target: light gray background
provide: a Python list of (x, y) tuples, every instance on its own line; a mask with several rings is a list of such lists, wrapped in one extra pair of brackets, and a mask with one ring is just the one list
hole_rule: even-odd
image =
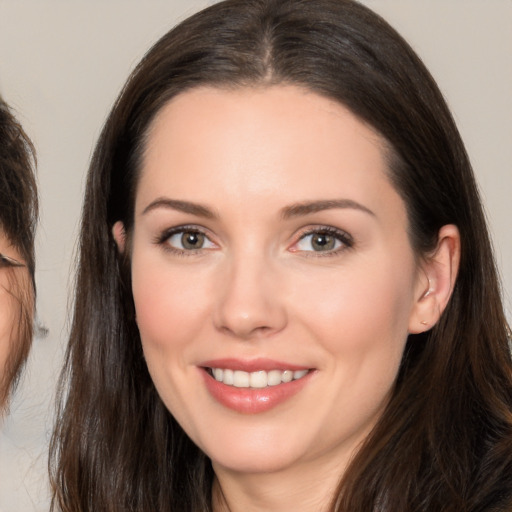
[[(72, 256), (74, 252), (85, 174), (92, 149), (106, 115), (129, 72), (153, 42), (174, 24), (201, 7), (214, 2), (203, 0), (0, 0), (0, 92), (15, 109), (38, 150), (41, 220), (37, 242), (38, 316), (49, 329), (47, 338), (36, 340), (25, 375), (8, 417), (0, 425), (0, 512), (44, 511), (48, 509), (48, 497), (45, 454), (51, 428), (53, 393), (67, 331), (67, 313), (73, 273)], [(512, 206), (512, 0), (365, 0), (367, 4), (380, 13), (405, 36), (424, 60), (441, 87), (455, 116), (471, 157), (486, 205), (507, 296), (507, 313), (511, 319), (512, 269), (512, 238), (510, 225)]]

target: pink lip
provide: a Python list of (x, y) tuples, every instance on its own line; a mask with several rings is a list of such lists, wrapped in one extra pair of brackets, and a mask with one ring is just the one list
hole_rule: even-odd
[(266, 371), (277, 370), (291, 370), (296, 371), (310, 369), (306, 366), (300, 366), (274, 360), (263, 358), (248, 360), (243, 360), (232, 358), (224, 358), (222, 359), (218, 359), (206, 361), (199, 364), (198, 366), (210, 368), (228, 368), (233, 370), (237, 370), (251, 372), (262, 370)]
[(290, 399), (302, 389), (310, 380), (314, 372), (310, 372), (303, 378), (286, 383), (259, 389), (239, 388), (227, 385), (217, 381), (207, 372), (205, 368), (227, 368), (249, 372), (261, 370), (269, 371), (276, 369), (283, 370), (287, 369), (294, 370), (303, 370), (309, 368), (263, 359), (248, 361), (244, 361), (232, 359), (206, 361), (199, 366), (207, 388), (213, 398), (222, 405), (237, 412), (245, 414), (256, 414), (265, 412)]

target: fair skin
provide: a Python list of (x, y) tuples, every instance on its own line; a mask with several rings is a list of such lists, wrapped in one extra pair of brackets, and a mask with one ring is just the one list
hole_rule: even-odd
[(4, 373), (7, 362), (12, 349), (12, 344), (15, 339), (17, 321), (19, 314), (19, 303), (13, 295), (13, 272), (16, 273), (17, 282), (28, 286), (28, 276), (26, 271), (26, 267), (17, 267), (15, 262), (21, 262), (22, 260), (18, 250), (12, 245), (0, 228), (0, 254), (9, 259), (0, 259), (0, 386), (2, 386), (0, 397), (2, 397), (8, 382), (4, 382)]
[[(427, 258), (417, 258), (408, 241), (406, 207), (388, 179), (383, 142), (376, 133), (339, 104), (294, 86), (227, 90), (200, 88), (180, 94), (162, 109), (151, 127), (136, 196), (134, 229), (130, 237), (133, 291), (138, 325), (148, 367), (161, 398), (192, 440), (211, 458), (216, 477), (214, 488), (215, 511), (325, 511), (344, 469), (381, 414), (391, 393), (408, 334), (423, 331), (434, 325), (449, 299), (456, 273), (458, 257), (458, 232), (452, 225), (441, 229), (438, 248)], [(112, 231), (121, 251), (126, 250), (123, 224), (117, 223)]]

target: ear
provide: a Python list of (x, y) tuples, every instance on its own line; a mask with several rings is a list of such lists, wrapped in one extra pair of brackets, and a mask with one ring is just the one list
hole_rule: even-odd
[(415, 292), (415, 301), (409, 323), (409, 333), (415, 334), (429, 330), (436, 324), (447, 305), (454, 288), (460, 261), (460, 236), (458, 228), (454, 225), (444, 225), (439, 232), (437, 246), (433, 253), (426, 256), (420, 269)]
[(126, 242), (126, 233), (124, 225), (121, 221), (117, 221), (112, 228), (112, 234), (117, 246), (119, 252), (124, 254)]

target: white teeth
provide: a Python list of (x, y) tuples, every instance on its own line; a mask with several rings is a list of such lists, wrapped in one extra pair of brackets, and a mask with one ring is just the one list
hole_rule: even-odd
[(267, 382), (268, 386), (274, 386), (282, 383), (282, 372), (278, 370), (273, 370), (268, 372), (267, 378)]
[(253, 388), (263, 388), (267, 387), (268, 383), (268, 381), (267, 372), (263, 371), (256, 371), (258, 372), (253, 372), (249, 374), (250, 376), (250, 387)]
[(249, 387), (250, 378), (250, 374), (246, 372), (242, 371), (234, 371), (233, 382), (233, 386), (241, 388), (245, 388)]
[(229, 385), (233, 385), (234, 381), (234, 371), (230, 369), (224, 369), (223, 373), (223, 377), (222, 381), (226, 384)]
[(295, 371), (289, 370), (272, 370), (268, 372), (262, 370), (249, 373), (244, 371), (218, 368), (211, 368), (212, 375), (216, 380), (225, 384), (240, 388), (251, 388), (260, 389), (269, 386), (274, 386), (300, 379), (309, 373), (309, 370), (299, 370)]
[(291, 382), (293, 379), (293, 371), (289, 370), (285, 370), (282, 375), (282, 382), (285, 383)]

